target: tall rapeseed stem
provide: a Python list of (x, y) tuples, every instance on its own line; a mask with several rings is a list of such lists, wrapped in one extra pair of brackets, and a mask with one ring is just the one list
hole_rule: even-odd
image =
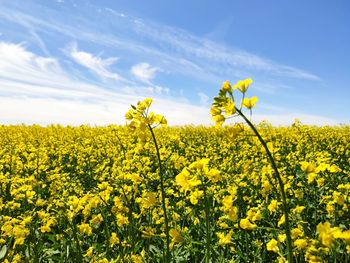
[[(285, 230), (287, 242), (287, 246), (288, 262), (293, 263), (292, 241), (290, 228), (289, 215), (289, 210), (283, 182), (274, 159), (270, 151), (267, 146), (267, 144), (251, 121), (243, 114), (242, 110), (243, 106), (247, 108), (250, 112), (251, 117), (251, 111), (258, 99), (254, 96), (250, 98), (245, 97), (246, 92), (249, 86), (252, 82), (252, 79), (239, 80), (233, 88), (228, 81), (224, 82), (222, 87), (219, 92), (218, 96), (214, 98), (214, 101), (211, 108), (211, 115), (217, 126), (221, 126), (224, 122), (226, 118), (236, 116), (241, 116), (248, 125), (252, 130), (259, 140), (266, 152), (269, 161), (274, 171), (274, 175), (276, 180), (278, 181), (279, 189), (280, 191), (276, 193), (282, 197), (282, 202), (283, 212), (285, 219)], [(236, 105), (233, 93), (234, 88), (238, 90), (242, 93), (242, 99), (239, 108)]]
[(156, 149), (156, 153), (158, 162), (158, 168), (160, 180), (160, 184), (162, 199), (162, 207), (164, 215), (165, 226), (166, 242), (166, 249), (164, 257), (164, 262), (170, 262), (170, 247), (169, 224), (166, 206), (166, 197), (164, 183), (164, 174), (161, 160), (159, 147), (157, 141), (154, 131), (154, 128), (160, 125), (165, 126), (167, 125), (167, 122), (163, 115), (155, 114), (153, 112), (149, 112), (149, 108), (152, 102), (152, 99), (148, 98), (143, 101), (139, 102), (138, 103), (137, 107), (133, 106), (132, 105), (132, 109), (127, 112), (125, 116), (128, 121), (131, 121), (128, 126), (132, 129), (136, 131), (140, 139), (143, 140), (146, 138), (146, 133), (147, 128), (150, 132)]

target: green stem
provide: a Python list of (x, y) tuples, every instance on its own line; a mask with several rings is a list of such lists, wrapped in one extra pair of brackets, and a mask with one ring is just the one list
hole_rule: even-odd
[(68, 224), (71, 226), (74, 240), (75, 240), (77, 252), (78, 252), (78, 262), (83, 262), (83, 259), (82, 252), (79, 240), (77, 234), (77, 230), (76, 226), (73, 222), (71, 223), (69, 222), (69, 218), (68, 220)]
[(211, 248), (211, 239), (210, 222), (210, 208), (209, 206), (207, 193), (205, 187), (204, 187), (205, 205), (206, 223), (206, 249), (205, 262), (208, 263), (210, 262)]
[(152, 126), (148, 124), (148, 127), (150, 131), (155, 145), (157, 156), (159, 169), (160, 183), (161, 190), (162, 196), (162, 205), (164, 216), (165, 223), (166, 241), (166, 254), (165, 256), (166, 262), (170, 262), (170, 253), (169, 244), (170, 246), (169, 227), (167, 214), (166, 207), (166, 202), (165, 195), (164, 182), (163, 171), (160, 154), (159, 147), (153, 130)]
[(235, 107), (238, 114), (242, 117), (258, 138), (260, 142), (263, 146), (274, 171), (277, 180), (279, 185), (280, 191), (282, 198), (282, 203), (283, 211), (285, 218), (285, 228), (287, 243), (288, 261), (289, 263), (293, 263), (292, 242), (290, 229), (289, 214), (289, 210), (287, 202), (286, 194), (284, 188), (284, 184), (273, 157), (269, 149), (268, 148), (266, 143), (250, 120), (243, 114), (241, 110), (236, 107)]

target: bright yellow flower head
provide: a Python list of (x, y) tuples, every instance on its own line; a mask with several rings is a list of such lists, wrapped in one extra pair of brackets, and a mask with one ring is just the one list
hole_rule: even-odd
[(224, 247), (225, 246), (232, 243), (231, 239), (232, 237), (233, 232), (231, 230), (230, 232), (226, 234), (222, 232), (220, 232), (216, 233), (216, 234), (219, 239), (218, 245), (219, 243), (219, 245)]
[(233, 90), (232, 87), (229, 82), (230, 81), (225, 81), (223, 84), (221, 89), (224, 91), (229, 92), (231, 95)]
[(253, 80), (250, 78), (243, 80), (239, 80), (234, 86), (234, 88), (238, 89), (243, 93), (245, 93), (247, 90), (249, 86), (252, 82)]
[(322, 244), (327, 247), (330, 247), (334, 239), (334, 238), (338, 238), (341, 234), (341, 230), (337, 227), (331, 227), (331, 224), (328, 222), (324, 222), (326, 223), (321, 223), (317, 225), (317, 232), (319, 233), (319, 237), (321, 241)]
[(255, 104), (258, 100), (259, 99), (255, 96), (254, 96), (250, 98), (244, 98), (242, 102), (243, 107), (244, 106), (248, 109), (252, 109), (255, 105)]
[(242, 219), (241, 218), (239, 225), (242, 229), (247, 230), (253, 230), (257, 229), (257, 225), (250, 222), (250, 220), (246, 218)]
[(278, 241), (274, 239), (271, 239), (266, 245), (268, 251), (271, 251), (277, 253), (279, 252)]

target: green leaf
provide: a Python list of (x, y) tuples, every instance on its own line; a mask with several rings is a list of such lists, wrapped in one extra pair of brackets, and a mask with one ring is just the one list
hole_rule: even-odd
[(4, 258), (6, 256), (7, 252), (8, 249), (6, 244), (1, 248), (0, 253), (0, 260)]

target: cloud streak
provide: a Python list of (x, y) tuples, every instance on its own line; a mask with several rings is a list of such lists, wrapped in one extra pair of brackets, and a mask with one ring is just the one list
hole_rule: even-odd
[(74, 44), (69, 48), (69, 54), (75, 62), (88, 69), (96, 74), (103, 79), (108, 79), (121, 80), (122, 78), (116, 73), (112, 72), (108, 69), (109, 67), (110, 66), (118, 61), (118, 57), (112, 57), (104, 59), (98, 56), (94, 56), (93, 54), (83, 51), (78, 50), (77, 46), (78, 45)]
[[(59, 21), (44, 21), (38, 18), (30, 16), (19, 11), (12, 10), (6, 13), (7, 9), (0, 10), (0, 15), (5, 18), (15, 23), (28, 26), (34, 27), (43, 32), (48, 31), (55, 31), (70, 37), (86, 41), (91, 41), (97, 44), (129, 51), (151, 58), (155, 61), (162, 61), (162, 65), (168, 70), (194, 76), (194, 77), (206, 79), (210, 78), (216, 81), (224, 75), (231, 74), (239, 70), (251, 74), (255, 71), (258, 72), (295, 79), (316, 80), (320, 80), (319, 76), (304, 70), (286, 65), (281, 64), (243, 50), (217, 43), (205, 38), (198, 37), (188, 32), (178, 28), (161, 25), (156, 23), (120, 13), (114, 10), (109, 8), (101, 10), (101, 20), (108, 25), (113, 22), (113, 29), (122, 33), (114, 35), (98, 32), (96, 26), (87, 20), (80, 19), (78, 25), (80, 26), (73, 27)], [(141, 43), (140, 38), (144, 40)]]
[(153, 68), (150, 64), (142, 62), (135, 65), (131, 68), (131, 72), (135, 77), (143, 82), (148, 83), (148, 84), (152, 82), (149, 82), (154, 78), (157, 71), (159, 71), (158, 68), (154, 67)]
[[(0, 42), (0, 112), (4, 113), (3, 120), (7, 123), (38, 123), (42, 124), (57, 123), (79, 125), (83, 123), (92, 124), (124, 123), (124, 112), (144, 96), (155, 97), (154, 110), (166, 115), (170, 125), (193, 124), (210, 124), (209, 109), (208, 104), (210, 91), (197, 90), (194, 94), (196, 102), (189, 103), (189, 98), (175, 98), (170, 88), (157, 83), (165, 73), (176, 79), (180, 76), (217, 84), (229, 75), (239, 78), (253, 74), (265, 74), (271, 79), (289, 78), (293, 80), (319, 81), (320, 77), (304, 70), (281, 64), (245, 51), (230, 47), (196, 36), (178, 28), (165, 26), (111, 10), (101, 9), (101, 20), (104, 25), (112, 25), (114, 34), (99, 31), (93, 21), (89, 21), (84, 17), (69, 17), (71, 23), (67, 23), (62, 19), (50, 19), (52, 10), (41, 7), (49, 15), (45, 20), (33, 15), (29, 15), (19, 8), (12, 8), (1, 7), (0, 17), (26, 29), (45, 56), (39, 55), (34, 51), (30, 51), (27, 44), (15, 44), (8, 42)], [(283, 110), (282, 114), (270, 115), (254, 114), (255, 121), (268, 120), (275, 124), (290, 124), (296, 116), (304, 122), (311, 124), (337, 124), (336, 120), (313, 115), (295, 114)], [(64, 39), (55, 51), (64, 49), (65, 58), (54, 57), (43, 40), (48, 35)], [(256, 83), (258, 91), (271, 94), (278, 91), (291, 89), (286, 83)], [(78, 65), (99, 77), (100, 82), (82, 78), (64, 66), (68, 57), (73, 69), (79, 71)], [(99, 52), (86, 52), (96, 47), (100, 50), (111, 50), (112, 56), (101, 56)], [(104, 80), (113, 81), (113, 88), (107, 88)], [(118, 69), (121, 63), (124, 67), (124, 71)], [(66, 45), (73, 42), (77, 44)], [(118, 54), (119, 59), (113, 54)]]

